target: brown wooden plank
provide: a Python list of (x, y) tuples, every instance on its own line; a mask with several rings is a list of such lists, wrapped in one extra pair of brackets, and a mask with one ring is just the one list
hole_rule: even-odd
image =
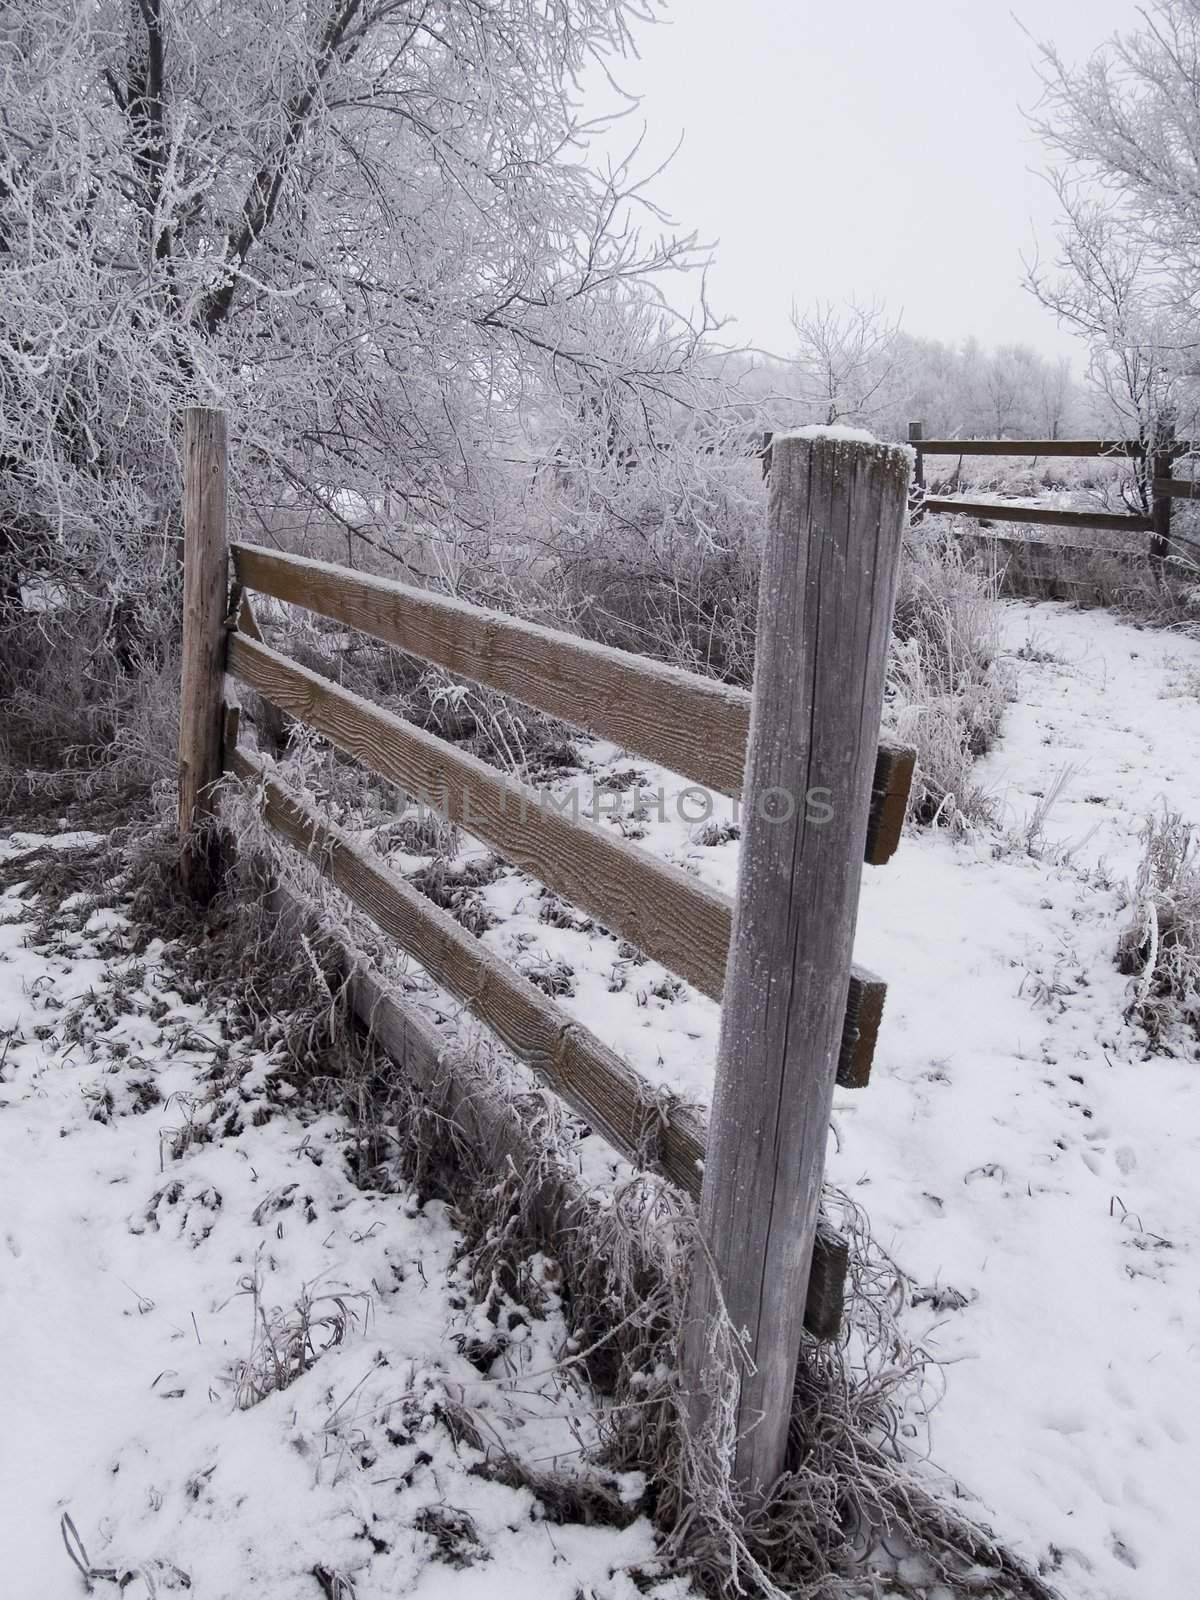
[(346, 834), (270, 775), (268, 766), (245, 750), (230, 748), (225, 755), (229, 771), (257, 786), (264, 815), (269, 825), (299, 848), (318, 870), (418, 961), (436, 981), (468, 1005), (516, 1057), (528, 1065), (624, 1157), (636, 1165), (660, 1172), (693, 1195), (699, 1190), (704, 1134), (702, 1114), (651, 1086), (596, 1037), (400, 876), (356, 846)]
[[(1169, 557), (1172, 514), (1172, 497), (1154, 492), (1151, 505), (1152, 536), (1149, 545), (1149, 556), (1157, 565)], [(1169, 420), (1161, 425), (1151, 463), (1150, 475), (1153, 480), (1170, 479), (1174, 448), (1174, 422)]]
[(726, 795), (741, 793), (750, 697), (745, 690), (426, 590), (239, 543), (233, 553), (239, 581), (248, 587), (330, 617), (459, 675), (488, 686), (601, 736)]
[(1200, 480), (1179, 479), (1171, 477), (1155, 477), (1153, 481), (1152, 489), (1154, 496), (1159, 497), (1195, 499), (1200, 497)]
[[(286, 751), (290, 719), (276, 706), (258, 695), (253, 718), (260, 737), (260, 748), (264, 746), (274, 756), (279, 757)], [(237, 630), (258, 643), (265, 643), (252, 603), (251, 595), (239, 588), (235, 594), (236, 604), (235, 618)]]
[(837, 1066), (836, 1081), (840, 1087), (863, 1088), (869, 1082), (886, 995), (886, 982), (860, 966), (853, 970)]
[(849, 1260), (849, 1243), (845, 1236), (825, 1217), (821, 1215), (816, 1230), (804, 1314), (804, 1327), (814, 1337), (825, 1342), (837, 1338), (843, 1319)]
[(976, 502), (952, 498), (927, 497), (923, 503), (926, 512), (955, 514), (990, 521), (1006, 521), (1077, 528), (1092, 528), (1128, 532), (1153, 532), (1154, 524), (1152, 518), (1138, 515), (1055, 509), (1044, 507), (1020, 507), (1007, 503)]
[(921, 454), (965, 456), (1058, 457), (1140, 457), (1145, 455), (1145, 444), (1137, 440), (1012, 440), (982, 439), (972, 440), (920, 439)]
[[(794, 814), (785, 825), (748, 806), (739, 863), (736, 921), (726, 985), (701, 1203), (702, 1252), (692, 1279), (684, 1339), (684, 1386), (693, 1426), (702, 1428), (719, 1393), (736, 1406), (735, 1477), (752, 1497), (766, 1493), (782, 1471), (817, 1223), (831, 1107), (844, 1029), (862, 865), (860, 844), (869, 814), (898, 566), (906, 522), (912, 456), (908, 448), (813, 432), (773, 438), (770, 506), (760, 585), (754, 707), (745, 789), (750, 796), (830, 787), (839, 798), (832, 819), (818, 830)], [(720, 1309), (747, 1335), (745, 1371), (721, 1365), (710, 1335)]]
[[(249, 545), (232, 546), (238, 583), (334, 619), (451, 671), (562, 718), (726, 795), (741, 794), (752, 697), (744, 690), (429, 591)], [(889, 828), (872, 815), (872, 831), (885, 839)], [(881, 791), (879, 805), (890, 806), (895, 797)], [(904, 749), (881, 740), (881, 751)]]
[(732, 914), (731, 901), (689, 875), (584, 820), (574, 821), (543, 803), (547, 791), (539, 792), (397, 716), (367, 702), (256, 641), (235, 633), (230, 640), (228, 670), (271, 702), (316, 729), (342, 750), (419, 800), (429, 800), (517, 866), (530, 873), (713, 998), (721, 997)]
[[(732, 901), (692, 877), (582, 820), (578, 823), (540, 805), (537, 792), (386, 711), (367, 702), (261, 644), (234, 633), (230, 640), (228, 671), (269, 700), (325, 734), (338, 747), (417, 798), (429, 797), (513, 864), (541, 880), (714, 999), (722, 997), (732, 922)], [(855, 968), (846, 1024), (859, 1034), (860, 1024), (849, 1020), (859, 996), (881, 981)], [(854, 1045), (859, 1061), (869, 1043)]]
[(227, 432), (224, 411), (195, 407), (185, 410), (183, 450), (184, 494), (182, 671), (178, 755), (178, 819), (181, 842), (181, 874), (187, 891), (202, 901), (214, 893), (219, 877), (218, 848), (214, 826), (215, 804), (214, 785), (221, 772), (222, 707), (228, 585), (227, 513)]
[(924, 469), (922, 453), (923, 425), (922, 421), (910, 421), (907, 428), (908, 442), (914, 447), (915, 453), (913, 479), (910, 489), (910, 510), (919, 504), (925, 484)]
[(891, 859), (900, 843), (915, 769), (916, 751), (911, 747), (881, 742), (878, 748), (872, 788), (865, 854), (866, 863), (874, 865), (884, 865)]

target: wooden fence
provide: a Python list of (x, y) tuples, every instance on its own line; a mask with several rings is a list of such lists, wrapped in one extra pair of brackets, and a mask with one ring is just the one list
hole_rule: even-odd
[[(833, 1084), (866, 1085), (886, 985), (851, 961), (862, 862), (886, 863), (898, 845), (913, 768), (913, 751), (878, 741), (884, 669), (908, 486), (908, 460), (903, 448), (797, 436), (775, 438), (753, 693), (422, 589), (227, 540), (225, 416), (197, 409), (185, 415), (185, 602), (180, 764), (182, 873), (197, 896), (211, 894), (218, 874), (217, 781), (224, 772), (245, 780), (269, 824), (478, 1018), (626, 1160), (664, 1176), (699, 1201), (704, 1260), (695, 1268), (684, 1376), (700, 1414), (719, 1380), (706, 1331), (721, 1302), (746, 1336), (750, 1368), (740, 1377), (738, 1475), (748, 1487), (769, 1484), (782, 1468), (802, 1326), (825, 1338), (838, 1326), (846, 1248), (818, 1214)], [(440, 807), (501, 854), (723, 1004), (712, 1117), (663, 1093), (383, 861), (351, 839), (237, 740), (239, 721), (226, 673), (413, 797), (438, 795)], [(245, 598), (253, 591), (321, 615), (581, 727), (743, 803), (738, 895), (733, 901), (626, 841), (548, 807), (535, 789), (310, 671), (263, 641)], [(384, 1041), (426, 1084), (437, 1069), (440, 1046), (427, 1025), (369, 973), (351, 977)], [(453, 1092), (473, 1127), (492, 1116), (463, 1081)]]
[[(1174, 545), (1195, 543), (1172, 536), (1171, 511), (1173, 498), (1195, 498), (1200, 485), (1171, 475), (1174, 461), (1195, 451), (1195, 444), (1175, 439), (1172, 427), (1166, 426), (1152, 446), (1141, 440), (1060, 439), (1026, 440), (980, 439), (960, 440), (926, 439), (921, 422), (909, 423), (909, 442), (916, 452), (913, 511), (918, 516), (926, 512), (952, 513), (989, 521), (1007, 521), (1081, 529), (1150, 534), (1148, 553), (1155, 561), (1166, 559)], [(965, 500), (957, 497), (924, 496), (924, 458), (929, 455), (1144, 459), (1150, 451), (1150, 515), (1112, 513)]]

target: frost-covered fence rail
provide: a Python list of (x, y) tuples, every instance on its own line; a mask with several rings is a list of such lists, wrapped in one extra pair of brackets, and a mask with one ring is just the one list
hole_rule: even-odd
[[(194, 584), (227, 595), (231, 554), (237, 601), (222, 630), (224, 648), (184, 672), (197, 704), (182, 726), (219, 719), (225, 672), (409, 795), (432, 804), (503, 855), (717, 1000), (739, 1027), (756, 1011), (765, 1025), (762, 1060), (721, 1053), (727, 1104), (731, 1070), (747, 1074), (738, 1112), (787, 1090), (803, 1118), (802, 1143), (765, 1141), (752, 1158), (775, 1191), (776, 1225), (761, 1237), (751, 1218), (737, 1216), (712, 1260), (755, 1251), (755, 1272), (786, 1262), (789, 1328), (756, 1319), (755, 1357), (774, 1373), (794, 1359), (802, 1321), (820, 1338), (833, 1334), (839, 1318), (846, 1249), (816, 1215), (833, 1081), (859, 1088), (868, 1080), (886, 985), (851, 963), (851, 944), (862, 863), (885, 864), (900, 841), (914, 752), (878, 741), (883, 669), (908, 472), (906, 451), (835, 436), (778, 439), (760, 617), (760, 664), (754, 694), (402, 583), (211, 537), (187, 543)], [(726, 1216), (728, 1194), (713, 1208), (706, 1162), (726, 1176), (732, 1143), (721, 1112), (710, 1129), (700, 1109), (663, 1095), (594, 1034), (283, 780), (272, 762), (238, 745), (236, 708), (228, 706), (219, 753), (201, 772), (181, 761), (181, 817), (187, 837), (210, 817), (212, 785), (224, 770), (248, 782), (271, 826), (481, 1020), (622, 1155), (701, 1199), (705, 1217)], [(594, 823), (566, 816), (533, 787), (318, 675), (262, 641), (248, 603), (250, 590), (328, 617), (601, 735), (743, 802), (743, 884), (736, 903)], [(427, 1026), (371, 979), (371, 1008), (426, 1069), (438, 1052)], [(223, 529), (224, 435), (210, 433), (212, 460), (188, 455), (188, 497), (221, 495), (208, 520)], [(792, 1110), (763, 1106), (764, 1124), (795, 1125)]]
[(1141, 459), (1150, 456), (1149, 480), (1150, 514), (1146, 515), (1040, 507), (920, 495), (914, 506), (915, 513), (953, 513), (979, 519), (1151, 535), (1148, 552), (1156, 561), (1168, 557), (1174, 542), (1171, 532), (1171, 503), (1174, 498), (1194, 498), (1198, 487), (1190, 481), (1171, 477), (1173, 461), (1196, 452), (1196, 444), (1175, 439), (1172, 427), (1164, 427), (1156, 441), (1083, 439), (1017, 440), (991, 439), (950, 440), (925, 438), (921, 422), (909, 423), (909, 441), (916, 453), (915, 482), (924, 485), (924, 457), (929, 455)]

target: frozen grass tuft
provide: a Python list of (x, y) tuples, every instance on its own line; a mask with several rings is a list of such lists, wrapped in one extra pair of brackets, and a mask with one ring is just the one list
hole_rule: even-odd
[(272, 1394), (286, 1389), (311, 1368), (324, 1353), (343, 1344), (348, 1334), (366, 1318), (370, 1303), (369, 1296), (360, 1292), (328, 1292), (313, 1294), (311, 1285), (305, 1285), (292, 1308), (267, 1307), (262, 1300), (262, 1277), (256, 1269), (244, 1279), (238, 1292), (249, 1296), (252, 1304), (252, 1337), (249, 1355), (235, 1363), (231, 1375), (238, 1409), (249, 1409)]
[(1158, 1045), (1165, 1045), (1168, 1035), (1182, 1028), (1200, 1036), (1200, 852), (1193, 827), (1164, 803), (1162, 812), (1149, 814), (1141, 833), (1143, 853), (1134, 888), (1134, 916), (1120, 937), (1117, 958), (1118, 969), (1131, 976), (1133, 992), (1129, 1013)]
[(911, 533), (901, 564), (888, 678), (886, 716), (897, 736), (916, 747), (918, 756), (910, 806), (914, 821), (963, 829), (993, 820), (992, 805), (973, 773), (974, 763), (992, 747), (1013, 689), (1000, 658), (999, 620), (995, 584), (968, 566), (952, 541), (921, 529)]

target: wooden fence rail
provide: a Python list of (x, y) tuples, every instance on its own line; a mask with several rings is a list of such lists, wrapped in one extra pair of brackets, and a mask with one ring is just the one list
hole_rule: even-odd
[[(909, 423), (909, 444), (916, 452), (915, 482), (918, 491), (911, 508), (917, 519), (926, 512), (956, 514), (985, 521), (1005, 521), (1151, 535), (1148, 552), (1154, 561), (1165, 560), (1174, 545), (1195, 543), (1172, 538), (1171, 507), (1173, 498), (1195, 498), (1198, 486), (1188, 480), (1171, 477), (1171, 464), (1180, 457), (1196, 453), (1196, 443), (1175, 439), (1172, 425), (1164, 423), (1156, 440), (1025, 440), (979, 439), (957, 440), (925, 438), (922, 422)], [(929, 455), (1139, 459), (1150, 457), (1148, 474), (1150, 502), (1149, 515), (1111, 513), (1086, 510), (1020, 506), (1003, 502), (972, 501), (955, 497), (931, 497), (924, 495), (924, 457)]]
[[(220, 595), (223, 620), (231, 552), (237, 585), (309, 609), (602, 735), (741, 802), (743, 845), (736, 903), (507, 774), (312, 672), (264, 642), (240, 600), (212, 646), (211, 618), (187, 631), (180, 790), (185, 869), (195, 890), (195, 830), (210, 827), (215, 783), (223, 770), (244, 781), (269, 824), (473, 1013), (626, 1160), (663, 1175), (699, 1201), (708, 1269), (697, 1270), (692, 1325), (704, 1325), (718, 1299), (747, 1333), (753, 1373), (742, 1381), (738, 1472), (747, 1487), (764, 1486), (780, 1471), (801, 1323), (823, 1338), (834, 1332), (846, 1247), (819, 1222), (818, 1206), (832, 1086), (866, 1084), (886, 991), (883, 981), (852, 965), (851, 947), (862, 864), (887, 862), (900, 840), (914, 753), (878, 740), (883, 671), (907, 485), (905, 452), (831, 437), (776, 439), (759, 624), (759, 662), (753, 694), (427, 591), (247, 545), (225, 549), (222, 519), (194, 512), (211, 483), (224, 483), (223, 432), (192, 413), (186, 418), (189, 594)], [(219, 716), (225, 672), (412, 797), (426, 801), (723, 1005), (714, 1120), (653, 1085), (477, 938), (288, 787), (270, 763), (239, 746), (234, 712), (212, 750), (195, 732)], [(391, 995), (383, 1009), (389, 1039), (408, 1040), (428, 1069), (429, 1032)], [(689, 1333), (687, 1367), (700, 1409), (720, 1378)]]
[[(242, 543), (231, 546), (238, 584), (336, 621), (612, 741), (724, 795), (737, 796), (742, 792), (752, 697), (743, 689), (433, 592)], [(873, 802), (865, 860), (883, 865), (898, 845), (912, 774), (912, 748), (880, 739), (873, 785)]]

